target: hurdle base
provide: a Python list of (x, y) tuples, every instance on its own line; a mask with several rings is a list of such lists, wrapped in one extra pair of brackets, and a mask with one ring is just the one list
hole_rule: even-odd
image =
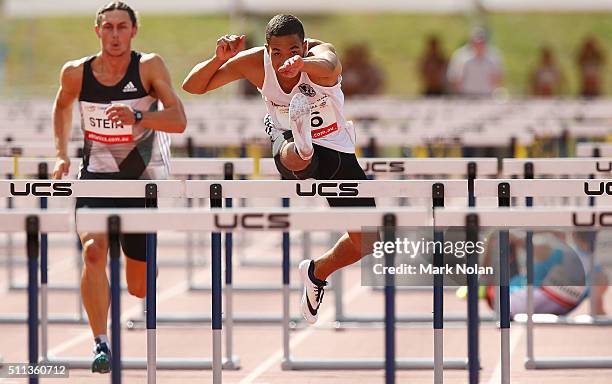
[[(248, 293), (280, 293), (282, 290), (282, 284), (275, 285), (259, 284), (242, 284), (240, 285), (232, 285), (233, 292)], [(189, 286), (189, 291), (202, 292), (211, 292), (211, 285), (196, 285), (194, 284)], [(303, 286), (296, 285), (292, 285), (290, 288), (291, 291), (296, 292), (301, 292)]]
[[(158, 358), (156, 362), (156, 368), (160, 370), (212, 370), (212, 360), (201, 358)], [(71, 369), (84, 369), (91, 370), (92, 358), (68, 357), (49, 357), (48, 359), (40, 362), (55, 364), (66, 365)], [(146, 358), (124, 358), (122, 361), (122, 369), (131, 370), (147, 369), (147, 362)], [(222, 364), (223, 369), (230, 370), (240, 370), (240, 360), (238, 356), (233, 356), (231, 361), (224, 357)]]
[[(203, 323), (207, 324), (211, 322), (211, 317), (206, 315), (174, 314), (170, 315), (157, 316), (157, 324), (170, 324), (183, 323), (187, 324), (194, 323)], [(283, 322), (283, 318), (275, 315), (242, 315), (238, 314), (233, 316), (233, 320), (235, 324), (271, 324)], [(127, 321), (129, 329), (142, 328), (146, 321), (143, 319), (131, 319)], [(292, 316), (289, 320), (295, 323), (303, 322), (303, 318), (300, 316)], [(225, 323), (225, 318), (223, 318), (223, 322)]]
[(594, 357), (581, 357), (579, 358), (575, 357), (571, 358), (557, 357), (545, 357), (547, 358), (526, 359), (524, 368), (533, 370), (534, 369), (608, 369), (612, 368), (612, 358)]
[[(282, 370), (377, 370), (384, 369), (385, 365), (385, 361), (381, 359), (351, 359), (331, 360), (297, 359), (284, 359), (281, 365)], [(423, 370), (434, 369), (433, 359), (427, 358), (414, 358), (410, 359), (396, 359), (396, 369), (403, 370)], [(443, 367), (446, 369), (460, 370), (467, 369), (468, 364), (467, 359), (444, 359)]]
[[(534, 314), (532, 317), (534, 324), (549, 325), (574, 325), (597, 326), (607, 326), (612, 325), (612, 317), (608, 316), (592, 316), (588, 315), (568, 316), (560, 316), (549, 314)], [(515, 323), (525, 324), (527, 321), (527, 314), (517, 314), (514, 318)]]
[[(47, 285), (47, 291), (71, 292), (75, 291), (80, 293), (80, 286), (73, 284), (55, 284), (51, 285)], [(11, 291), (27, 291), (28, 288), (26, 284), (14, 283), (9, 285), (8, 289)], [(127, 291), (127, 285), (122, 284), (121, 289), (123, 291)]]
[[(380, 323), (384, 322), (384, 318), (381, 316), (362, 316), (344, 315), (336, 317), (335, 321), (341, 324), (344, 323)], [(431, 323), (434, 315), (430, 314), (422, 315), (412, 315), (396, 316), (396, 322), (403, 323), (421, 323), (426, 322)], [(445, 313), (443, 318), (445, 322), (467, 322), (467, 316), (458, 314), (447, 314)], [(497, 321), (493, 315), (487, 315), (485, 316), (480, 316), (480, 322), (490, 322)]]
[[(88, 324), (87, 316), (80, 317), (76, 315), (63, 315), (56, 315), (48, 317), (48, 324)], [(20, 324), (27, 323), (28, 320), (26, 315), (12, 314), (7, 315), (0, 316), (0, 324)]]

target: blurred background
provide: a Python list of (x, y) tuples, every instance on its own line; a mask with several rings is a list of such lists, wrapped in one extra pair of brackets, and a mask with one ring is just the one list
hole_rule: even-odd
[[(510, 157), (547, 157), (576, 155), (580, 141), (602, 142), (612, 140), (612, 112), (610, 60), (612, 49), (612, 1), (608, 0), (358, 0), (310, 0), (301, 4), (269, 0), (132, 0), (127, 2), (139, 12), (140, 28), (132, 47), (139, 51), (160, 53), (168, 65), (176, 89), (185, 103), (189, 125), (184, 135), (172, 135), (174, 154), (181, 156), (232, 156), (269, 157), (269, 140), (261, 123), (265, 110), (258, 91), (244, 80), (197, 98), (182, 91), (179, 85), (193, 66), (213, 55), (217, 38), (225, 34), (246, 34), (248, 46), (263, 45), (265, 25), (276, 13), (293, 13), (303, 20), (307, 36), (335, 44), (343, 66), (343, 90), (350, 102), (346, 103), (345, 115), (357, 123), (357, 150), (359, 156), (434, 157), (485, 156)], [(94, 31), (94, 14), (106, 1), (36, 0), (0, 0), (0, 133), (4, 156), (19, 154), (26, 156), (53, 156), (51, 121), (52, 100), (57, 91), (60, 68), (66, 61), (97, 53), (100, 46)], [(77, 157), (82, 141), (79, 116), (75, 107), (72, 139)], [(31, 144), (47, 141), (34, 150)]]
[[(503, 75), (498, 86), (512, 96), (601, 96), (612, 91), (612, 76), (606, 76), (610, 69), (609, 54), (612, 49), (612, 2), (607, 0), (428, 0), (328, 1), (310, 0), (300, 5), (271, 0), (210, 0), (128, 1), (141, 15), (141, 28), (134, 45), (137, 50), (158, 52), (165, 58), (177, 86), (195, 63), (212, 55), (217, 37), (226, 33), (245, 33), (253, 46), (264, 44), (263, 30), (270, 17), (278, 12), (293, 12), (304, 21), (307, 36), (331, 42), (336, 46), (347, 70), (345, 89), (350, 95), (362, 93), (412, 97), (435, 91), (442, 93), (456, 91), (445, 74), (455, 52), (470, 41), (475, 28), (482, 28), (487, 44), (495, 49)], [(54, 96), (61, 66), (65, 61), (94, 53), (100, 48), (92, 27), (95, 11), (105, 1), (35, 0), (0, 0), (1, 23), (0, 32), (0, 89), (4, 97)], [(353, 85), (355, 78), (364, 77), (366, 72), (376, 74), (362, 89)], [(211, 97), (218, 97), (228, 92), (214, 92)]]

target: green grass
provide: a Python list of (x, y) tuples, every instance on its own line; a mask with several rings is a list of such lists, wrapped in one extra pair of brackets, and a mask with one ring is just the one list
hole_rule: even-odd
[[(373, 56), (386, 73), (386, 92), (395, 95), (417, 95), (420, 86), (416, 68), (426, 35), (437, 34), (441, 36), (445, 51), (449, 54), (467, 39), (470, 21), (465, 15), (359, 14), (339, 14), (328, 16), (303, 16), (307, 35), (334, 43), (341, 54), (348, 45), (355, 42), (365, 42), (370, 45)], [(575, 95), (577, 88), (575, 57), (580, 41), (588, 34), (595, 35), (608, 53), (612, 51), (612, 24), (609, 14), (513, 14), (489, 14), (487, 21), (493, 33), (492, 41), (502, 52), (505, 66), (506, 84), (512, 94), (519, 95), (525, 92), (527, 78), (536, 61), (539, 48), (544, 42), (551, 45), (557, 55), (567, 81), (566, 92)], [(95, 53), (99, 46), (93, 30), (93, 17), (50, 17), (46, 18), (8, 20), (8, 48), (5, 93), (10, 96), (53, 95), (57, 87), (59, 70), (65, 61)], [(145, 14), (142, 19), (142, 27), (134, 43), (137, 50), (157, 52), (163, 56), (177, 86), (195, 63), (207, 58), (213, 51), (215, 42), (219, 35), (232, 32), (243, 32), (252, 36), (256, 44), (263, 44), (263, 30), (268, 18), (263, 16), (249, 16), (240, 29), (230, 31), (229, 18), (221, 15), (167, 16), (149, 16)], [(604, 88), (607, 93), (612, 91), (609, 75)]]

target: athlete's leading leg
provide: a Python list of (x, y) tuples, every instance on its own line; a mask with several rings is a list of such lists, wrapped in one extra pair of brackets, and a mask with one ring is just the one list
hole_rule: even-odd
[(110, 351), (107, 334), (107, 321), (110, 303), (109, 290), (109, 284), (106, 272), (108, 245), (106, 234), (97, 234), (83, 233), (79, 235), (83, 246), (83, 255), (84, 263), (81, 281), (81, 293), (84, 307), (87, 313), (91, 330), (95, 339), (95, 356), (92, 366), (92, 371), (102, 373), (109, 372), (111, 368), (110, 361)]

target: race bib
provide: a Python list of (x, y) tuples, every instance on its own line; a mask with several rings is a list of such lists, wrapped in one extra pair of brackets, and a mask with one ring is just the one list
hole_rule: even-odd
[[(328, 96), (324, 96), (310, 103), (311, 111), (311, 124), (312, 130), (311, 135), (313, 139), (321, 138), (338, 130), (338, 125), (336, 115)], [(289, 106), (273, 104), (276, 111), (276, 117), (283, 128), (289, 129)]]
[(105, 111), (109, 104), (101, 104), (81, 101), (81, 110), (85, 134), (85, 139), (106, 144), (121, 144), (133, 142), (133, 126), (113, 122), (106, 116)]

